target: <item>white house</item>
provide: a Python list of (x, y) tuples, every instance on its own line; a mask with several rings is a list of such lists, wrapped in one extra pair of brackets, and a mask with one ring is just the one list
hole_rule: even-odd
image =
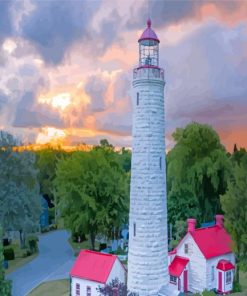
[(114, 255), (101, 253), (87, 250), (82, 250), (76, 260), (74, 265), (71, 270), (70, 274), (71, 278), (71, 296), (98, 296), (97, 287), (102, 287), (106, 284), (110, 283), (113, 279), (118, 278), (121, 282), (126, 283), (126, 269), (120, 261), (117, 256)]
[(188, 229), (187, 233), (175, 249), (169, 253), (169, 264), (170, 286), (172, 286), (174, 291), (177, 291), (177, 295), (181, 292), (201, 292), (205, 289), (210, 290), (217, 290), (217, 292), (224, 295), (229, 293), (233, 287), (233, 279), (235, 266), (235, 258), (231, 248), (231, 238), (224, 228), (222, 215), (216, 215), (216, 222), (214, 226), (195, 229), (196, 219), (188, 219)]

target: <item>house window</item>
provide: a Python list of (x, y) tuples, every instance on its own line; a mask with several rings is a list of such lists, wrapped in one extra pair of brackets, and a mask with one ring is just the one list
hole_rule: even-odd
[(184, 244), (184, 253), (187, 254), (188, 254), (188, 244)]
[(162, 168), (162, 157), (160, 157), (159, 160), (159, 165), (161, 171)]
[(137, 92), (136, 103), (138, 107), (139, 104), (139, 92)]
[(177, 284), (177, 277), (170, 275), (170, 283), (175, 284)]
[(136, 235), (136, 224), (135, 222), (133, 226), (134, 230), (134, 238)]
[(91, 296), (91, 287), (89, 286), (87, 286), (87, 292), (86, 296)]
[(76, 296), (80, 296), (80, 284), (76, 283)]
[(211, 281), (214, 281), (214, 266), (211, 266)]
[(227, 284), (231, 283), (232, 279), (231, 275), (231, 271), (227, 271), (226, 274), (226, 284)]

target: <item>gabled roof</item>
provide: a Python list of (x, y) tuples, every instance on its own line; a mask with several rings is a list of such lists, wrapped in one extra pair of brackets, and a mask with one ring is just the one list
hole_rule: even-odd
[(178, 256), (175, 256), (174, 260), (172, 262), (169, 266), (169, 274), (173, 276), (179, 277), (185, 268), (187, 264), (189, 261), (189, 259)]
[(82, 279), (85, 279), (98, 282), (101, 283), (106, 283), (113, 266), (117, 258), (118, 257), (114, 255), (101, 253), (88, 250), (82, 250), (76, 260), (74, 265), (71, 270), (70, 275), (73, 277), (78, 277)]
[(216, 268), (222, 270), (222, 271), (226, 271), (230, 270), (235, 269), (235, 266), (229, 261), (223, 259), (219, 261)]
[(205, 228), (202, 228), (196, 229), (192, 232), (189, 232), (198, 246), (202, 253), (206, 259), (210, 259), (210, 258), (226, 254), (227, 253), (231, 253), (232, 251), (231, 247), (232, 241), (229, 235), (224, 228), (217, 225), (214, 226)]

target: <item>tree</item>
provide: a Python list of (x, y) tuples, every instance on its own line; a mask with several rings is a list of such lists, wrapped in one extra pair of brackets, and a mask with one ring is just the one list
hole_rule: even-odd
[(222, 208), (224, 212), (225, 226), (232, 238), (234, 243), (233, 248), (235, 253), (237, 266), (236, 278), (236, 282), (239, 283), (239, 269), (247, 270), (247, 208), (247, 154), (242, 158), (241, 164), (235, 163), (232, 176), (229, 178), (228, 183), (227, 190), (225, 194), (221, 196), (221, 202)]
[(117, 277), (110, 282), (110, 283), (105, 285), (102, 287), (99, 286), (96, 291), (100, 294), (98, 295), (107, 296), (138, 296), (139, 294), (127, 291), (127, 285), (124, 283), (120, 282), (120, 281)]
[(37, 229), (39, 222), (41, 210), (39, 191), (39, 187), (37, 177), (37, 171), (35, 168), (35, 156), (33, 152), (27, 151), (22, 152), (14, 151), (11, 145), (15, 142), (12, 136), (8, 134), (9, 143), (9, 147), (7, 142), (3, 142), (5, 146), (0, 150), (0, 169), (1, 173), (0, 184), (0, 222), (3, 227), (4, 231), (11, 231), (9, 230), (19, 231), (20, 235), (20, 244), (23, 249), (25, 246), (25, 239), (26, 233)]
[(38, 177), (39, 179), (40, 187), (40, 191), (42, 195), (46, 198), (49, 204), (50, 204), (54, 201), (53, 190), (53, 181), (55, 177), (56, 164), (65, 154), (62, 150), (51, 148), (53, 147), (47, 147), (47, 148), (40, 150), (36, 152), (37, 157), (36, 160), (36, 164), (39, 171)]
[(3, 264), (3, 254), (2, 237), (2, 230), (0, 227), (0, 295), (3, 296), (11, 296), (11, 282), (6, 280), (5, 279), (5, 274)]
[(60, 161), (57, 166), (56, 175), (54, 183), (59, 206), (66, 226), (74, 232), (82, 232), (90, 235), (93, 250), (94, 248), (95, 237), (97, 233), (102, 233), (109, 236), (113, 226), (120, 227), (126, 218), (128, 211), (128, 184), (126, 175), (111, 154), (102, 149), (95, 149), (89, 152), (75, 152), (69, 157)]
[(219, 136), (210, 126), (197, 123), (192, 123), (183, 128), (177, 129), (173, 135), (173, 137), (176, 143), (173, 149), (168, 153), (167, 160), (167, 177), (168, 199), (168, 210), (170, 222), (174, 225), (176, 220), (186, 220), (189, 216), (193, 216), (201, 222), (213, 219), (214, 215), (221, 212), (220, 199), (220, 195), (225, 193), (227, 181), (230, 171), (230, 162), (226, 154), (225, 149), (220, 142)]

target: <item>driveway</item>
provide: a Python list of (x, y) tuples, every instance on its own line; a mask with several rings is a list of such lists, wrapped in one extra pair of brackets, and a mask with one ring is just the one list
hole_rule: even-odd
[(41, 235), (39, 238), (39, 255), (34, 260), (13, 272), (8, 275), (7, 278), (12, 280), (12, 296), (23, 296), (28, 295), (29, 292), (41, 283), (46, 281), (60, 279), (64, 279), (69, 277), (69, 272), (75, 260), (74, 253), (72, 248), (68, 242), (69, 234), (66, 230), (58, 230), (45, 234)]

